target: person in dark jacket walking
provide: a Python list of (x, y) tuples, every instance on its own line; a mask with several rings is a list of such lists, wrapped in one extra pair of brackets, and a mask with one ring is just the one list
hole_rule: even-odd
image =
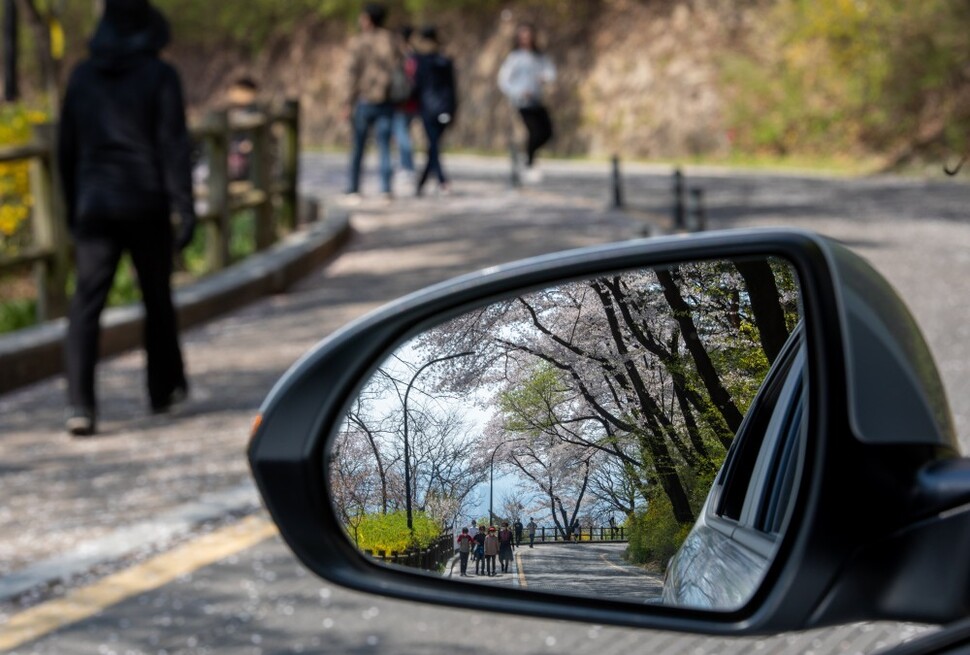
[(508, 572), (510, 563), (513, 559), (514, 539), (514, 535), (507, 522), (503, 522), (502, 527), (498, 534), (499, 544), (499, 558), (502, 572)]
[(422, 29), (416, 44), (417, 62), (415, 77), (415, 88), (418, 100), (420, 114), (428, 142), (428, 155), (426, 165), (416, 185), (416, 195), (420, 196), (431, 174), (436, 175), (441, 191), (449, 191), (448, 179), (442, 167), (440, 155), (440, 141), (446, 129), (453, 123), (457, 106), (457, 96), (453, 61), (440, 53), (440, 43), (435, 27), (427, 26)]
[[(98, 355), (99, 319), (123, 251), (130, 253), (145, 304), (145, 342), (149, 398), (153, 412), (162, 412), (184, 399), (188, 391), (170, 285), (174, 251), (183, 249), (191, 240), (196, 222), (192, 193), (190, 147), (180, 80), (176, 70), (157, 56), (171, 39), (167, 20), (146, 0), (105, 0), (103, 15), (89, 45), (90, 56), (74, 69), (68, 84), (62, 112), (58, 155), (69, 226), (74, 242), (78, 284), (70, 305), (66, 357), (70, 411), (66, 426), (71, 435), (86, 436), (96, 431), (95, 369)], [(180, 217), (177, 235), (173, 233), (172, 212)]]
[(476, 544), (474, 548), (475, 570), (476, 575), (485, 575), (486, 571), (486, 567), (484, 549), (484, 545), (487, 537), (487, 533), (484, 523), (479, 529), (477, 533), (473, 538)]

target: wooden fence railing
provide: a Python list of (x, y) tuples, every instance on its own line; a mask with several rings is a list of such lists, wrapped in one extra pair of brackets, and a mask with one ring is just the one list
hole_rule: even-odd
[(365, 550), (364, 553), (383, 562), (429, 571), (436, 571), (445, 565), (454, 552), (454, 535), (447, 534), (439, 537), (426, 548), (422, 549), (417, 548), (407, 550), (402, 552), (379, 550), (375, 553), (371, 550)]
[[(267, 248), (283, 233), (294, 229), (297, 219), (297, 186), (299, 159), (299, 102), (288, 100), (265, 110), (237, 118), (224, 111), (212, 112), (190, 128), (193, 137), (201, 147), (209, 166), (204, 188), (197, 190), (200, 226), (205, 235), (205, 269), (211, 273), (230, 264), (231, 219), (236, 212), (249, 209), (255, 213), (254, 240), (256, 251)], [(35, 127), (33, 141), (27, 145), (0, 148), (0, 163), (29, 160), (31, 193), (34, 201), (31, 213), (31, 243), (14, 254), (0, 254), (0, 275), (32, 267), (37, 291), (37, 319), (41, 321), (63, 316), (67, 308), (67, 282), (71, 259), (71, 248), (55, 161), (56, 125), (44, 124)], [(235, 135), (247, 134), (253, 146), (249, 155), (250, 176), (248, 180), (231, 181), (229, 167), (230, 144)]]

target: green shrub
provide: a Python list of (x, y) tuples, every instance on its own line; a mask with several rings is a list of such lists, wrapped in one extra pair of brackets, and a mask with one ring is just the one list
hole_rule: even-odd
[(678, 523), (674, 517), (669, 500), (664, 494), (659, 493), (650, 502), (646, 511), (639, 512), (627, 519), (625, 525), (629, 540), (626, 556), (627, 560), (636, 564), (656, 564), (662, 569), (666, 567), (667, 562), (676, 552), (687, 536), (692, 526)]
[(36, 322), (36, 300), (31, 298), (19, 298), (21, 299), (8, 300), (0, 303), (0, 333), (11, 332), (32, 325)]
[(389, 554), (393, 551), (402, 552), (411, 546), (426, 547), (442, 533), (440, 527), (423, 512), (413, 512), (412, 520), (414, 530), (413, 539), (407, 528), (406, 512), (402, 510), (386, 514), (376, 513), (363, 515), (355, 524), (346, 527), (349, 536), (361, 550), (384, 551)]

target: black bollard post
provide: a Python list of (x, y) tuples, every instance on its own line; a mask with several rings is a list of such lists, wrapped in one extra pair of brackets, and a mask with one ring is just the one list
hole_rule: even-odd
[(706, 230), (706, 214), (704, 206), (704, 193), (703, 189), (698, 188), (694, 188), (690, 190), (691, 202), (691, 231), (699, 232)]
[(684, 229), (686, 226), (686, 221), (684, 195), (684, 177), (679, 167), (674, 170), (674, 197), (673, 216), (675, 229)]
[(621, 175), (620, 168), (620, 158), (615, 154), (612, 158), (612, 208), (616, 209), (620, 209), (624, 206)]

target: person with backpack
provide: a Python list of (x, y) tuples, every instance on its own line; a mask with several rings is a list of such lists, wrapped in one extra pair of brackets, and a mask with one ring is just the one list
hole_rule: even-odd
[(343, 118), (352, 121), (353, 139), (347, 194), (349, 202), (358, 202), (360, 198), (360, 179), (362, 162), (367, 141), (371, 130), (375, 131), (379, 152), (382, 197), (388, 201), (391, 197), (392, 167), (390, 145), (394, 110), (395, 96), (401, 92), (396, 90), (399, 78), (403, 76), (402, 54), (395, 35), (383, 27), (388, 12), (382, 4), (367, 3), (358, 17), (360, 33), (351, 40), (344, 84)]
[(508, 572), (510, 563), (513, 557), (514, 542), (513, 544), (514, 535), (507, 522), (502, 522), (502, 529), (498, 532), (499, 550), (498, 556), (501, 566), (502, 573)]
[(457, 94), (453, 61), (442, 54), (437, 31), (433, 26), (427, 26), (422, 29), (416, 44), (417, 60), (415, 79), (415, 91), (418, 101), (420, 114), (428, 142), (428, 155), (426, 165), (417, 183), (415, 193), (420, 196), (427, 181), (432, 173), (436, 176), (441, 190), (447, 192), (449, 188), (448, 179), (442, 167), (440, 155), (440, 142), (445, 130), (453, 124), (457, 107)]
[(473, 537), (469, 534), (469, 530), (467, 527), (462, 529), (462, 533), (457, 538), (458, 549), (460, 564), (460, 577), (467, 577), (467, 568), (469, 556), (472, 550), (472, 545), (474, 541)]
[(499, 87), (519, 114), (526, 128), (528, 135), (525, 146), (526, 156), (526, 169), (523, 177), (526, 182), (535, 183), (541, 181), (541, 173), (535, 165), (536, 155), (539, 149), (551, 140), (553, 133), (551, 119), (543, 101), (544, 86), (556, 80), (556, 69), (553, 63), (538, 47), (535, 26), (524, 22), (516, 28), (514, 48), (504, 61), (499, 71), (498, 80)]
[(392, 127), (393, 137), (397, 145), (400, 162), (400, 171), (408, 188), (412, 188), (416, 181), (415, 167), (413, 157), (413, 144), (411, 136), (411, 124), (418, 114), (419, 107), (417, 98), (414, 92), (414, 81), (417, 65), (417, 58), (412, 44), (415, 30), (410, 26), (406, 26), (401, 29), (401, 40), (400, 44), (403, 60), (403, 71), (411, 88), (411, 92), (405, 100), (396, 104), (394, 108)]

